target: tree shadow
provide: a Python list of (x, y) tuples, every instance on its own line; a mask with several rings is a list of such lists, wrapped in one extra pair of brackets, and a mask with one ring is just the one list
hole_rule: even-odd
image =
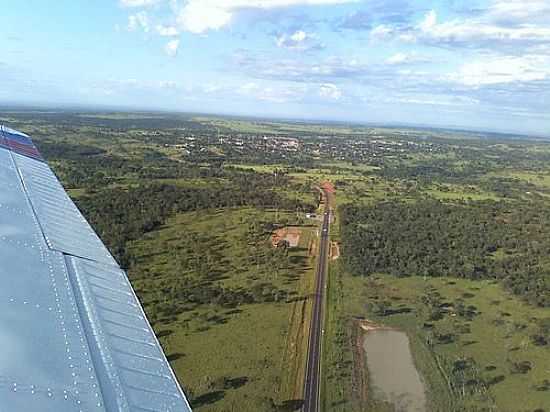
[(504, 381), (505, 380), (505, 376), (503, 375), (498, 375), (488, 380), (487, 383), (490, 386), (495, 385), (499, 383)]
[(191, 403), (193, 408), (198, 408), (202, 406), (212, 404), (221, 400), (224, 398), (225, 392), (220, 390), (209, 392), (195, 398)]
[(166, 356), (168, 362), (172, 362), (177, 360), (185, 356), (184, 354), (180, 353), (174, 353)]
[(163, 330), (158, 332), (156, 335), (158, 339), (169, 336), (173, 333), (173, 330), (169, 329), (165, 330)]
[(411, 313), (412, 311), (412, 309), (407, 307), (402, 307), (404, 308), (391, 308), (386, 310), (385, 314), (386, 316), (398, 314)]
[(238, 389), (238, 388), (243, 386), (247, 383), (249, 379), (245, 376), (240, 376), (242, 377), (230, 378), (225, 380), (225, 388), (228, 389)]
[(291, 412), (296, 411), (301, 409), (304, 403), (305, 402), (301, 399), (296, 399), (292, 400), (287, 400), (282, 402), (280, 406), (277, 407), (277, 410), (281, 412)]
[(240, 309), (232, 309), (228, 311), (227, 310), (226, 315), (238, 314), (242, 313), (242, 310)]

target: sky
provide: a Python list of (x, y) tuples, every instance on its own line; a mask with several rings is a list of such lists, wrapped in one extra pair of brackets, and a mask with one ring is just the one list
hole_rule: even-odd
[(103, 106), (268, 117), (376, 123), (426, 125), (515, 132), (550, 136), (550, 0), (153, 0), (0, 0), (0, 104)]

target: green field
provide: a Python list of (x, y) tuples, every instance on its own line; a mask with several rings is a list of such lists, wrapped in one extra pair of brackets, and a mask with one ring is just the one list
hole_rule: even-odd
[[(131, 271), (130, 275), (176, 372), (188, 392), (192, 394), (195, 410), (214, 411), (237, 410), (269, 410), (271, 403), (281, 405), (294, 399), (296, 389), (293, 383), (301, 380), (301, 365), (296, 366), (292, 356), (292, 339), (304, 325), (291, 322), (296, 303), (301, 305), (312, 280), (312, 258), (308, 254), (308, 248), (315, 235), (316, 226), (304, 227), (298, 248), (289, 250), (287, 255), (267, 246), (269, 233), (258, 243), (251, 243), (251, 229), (262, 222), (293, 222), (295, 216), (280, 212), (249, 209), (235, 209), (208, 213), (191, 213), (179, 215), (169, 220), (164, 228), (134, 243), (131, 248), (136, 257), (139, 270)], [(167, 288), (178, 289), (180, 282), (184, 282), (182, 288), (199, 281), (197, 293), (211, 287), (219, 287), (229, 291), (252, 291), (257, 303), (232, 305), (222, 303), (220, 298), (188, 305), (182, 308), (167, 308), (175, 291), (163, 292)]]
[[(306, 219), (304, 214), (318, 210), (318, 187), (325, 179), (335, 183), (337, 212), (330, 239), (341, 244), (342, 257), (330, 263), (324, 346), (322, 401), (325, 411), (393, 411), (392, 406), (374, 398), (362, 348), (361, 322), (365, 319), (407, 332), (417, 369), (424, 379), (431, 411), (550, 411), (550, 273), (547, 232), (550, 221), (550, 145), (544, 141), (468, 132), (388, 128), (149, 113), (35, 111), (13, 110), (0, 113), (0, 120), (31, 135), (49, 164), (128, 275), (195, 411), (291, 412), (301, 407), (319, 220)], [(284, 228), (302, 232), (297, 248), (272, 247), (272, 232)]]
[[(538, 330), (538, 322), (549, 317), (547, 310), (530, 306), (505, 291), (496, 282), (486, 281), (481, 282), (450, 278), (440, 279), (413, 277), (399, 279), (385, 275), (378, 275), (366, 281), (350, 275), (337, 266), (331, 272), (331, 292), (329, 296), (330, 313), (327, 324), (333, 338), (327, 342), (326, 359), (328, 372), (325, 388), (325, 405), (327, 409), (337, 411), (360, 410), (359, 405), (352, 402), (356, 397), (350, 390), (353, 381), (348, 364), (353, 360), (351, 351), (341, 351), (350, 328), (350, 317), (365, 318), (406, 331), (410, 338), (416, 365), (428, 388), (428, 394), (433, 410), (466, 410), (531, 411), (547, 408), (550, 388), (548, 384), (548, 348), (532, 344), (530, 336)], [(442, 301), (449, 303), (464, 299), (479, 314), (469, 320), (457, 315), (452, 309), (427, 329), (425, 315), (429, 309), (421, 300), (428, 292), (440, 294)], [(453, 371), (460, 360), (473, 360), (470, 378), (479, 380), (467, 386), (464, 394), (460, 393), (460, 387), (449, 389), (447, 382), (453, 379)], [(435, 331), (441, 334), (452, 333), (458, 335), (452, 343), (439, 343), (433, 338)], [(411, 312), (381, 315), (377, 309), (384, 300), (389, 314), (407, 308)], [(532, 367), (526, 372), (517, 367), (524, 361)], [(371, 410), (379, 410), (370, 403)]]

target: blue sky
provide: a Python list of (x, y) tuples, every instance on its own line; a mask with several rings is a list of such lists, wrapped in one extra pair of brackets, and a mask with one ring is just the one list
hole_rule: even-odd
[(423, 124), (533, 133), (550, 136), (550, 2), (546, 0), (387, 0), (98, 0), (92, 1), (0, 0), (0, 103), (105, 105), (136, 108), (362, 122)]

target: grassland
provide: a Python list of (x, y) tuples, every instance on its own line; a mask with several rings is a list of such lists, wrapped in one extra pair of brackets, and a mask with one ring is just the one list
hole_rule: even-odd
[(471, 201), (498, 200), (501, 198), (496, 194), (471, 185), (469, 186), (453, 184), (455, 185), (447, 184), (438, 184), (427, 187), (423, 192), (432, 197), (441, 200), (466, 200)]
[(90, 114), (87, 113), (77, 115), (83, 118), (97, 119), (118, 120), (126, 120), (147, 119), (163, 118), (167, 116), (159, 115), (146, 114), (130, 113), (94, 113)]
[[(369, 376), (364, 358), (358, 355), (361, 331), (358, 321), (365, 319), (402, 330), (408, 334), (415, 363), (426, 385), (430, 411), (472, 411), (491, 410), (508, 412), (523, 411), (543, 411), (550, 407), (548, 347), (533, 345), (532, 336), (538, 331), (540, 322), (549, 317), (548, 309), (535, 307), (512, 295), (496, 282), (450, 278), (425, 278), (417, 276), (398, 278), (383, 274), (366, 278), (353, 276), (338, 261), (331, 263), (324, 359), (325, 370), (323, 392), (323, 404), (326, 411), (393, 411), (392, 407), (376, 400), (368, 386)], [(350, 172), (338, 178), (344, 183), (337, 187), (339, 205), (350, 203), (367, 205), (391, 199), (414, 201), (427, 197), (447, 202), (512, 201), (480, 185), (449, 182), (414, 183), (413, 191), (407, 179), (385, 179), (370, 170), (362, 178)], [(476, 315), (469, 319), (459, 316), (450, 309), (440, 320), (427, 321), (428, 306), (424, 303), (428, 292), (441, 296), (443, 306), (451, 308), (458, 300), (474, 308)], [(464, 393), (448, 383), (457, 380), (455, 367), (463, 361), (470, 365), (470, 372), (480, 385), (474, 390), (465, 389)], [(535, 185), (545, 191), (545, 174), (517, 170), (500, 176), (509, 176)], [(434, 341), (434, 331), (440, 335), (453, 334), (456, 339), (448, 343)], [(380, 311), (380, 304), (388, 306), (383, 315)], [(524, 371), (517, 365), (529, 365)], [(339, 235), (335, 230), (334, 235), (337, 240)]]
[(254, 121), (242, 119), (221, 118), (200, 116), (193, 118), (193, 120), (220, 128), (240, 133), (257, 133), (275, 135), (285, 135), (300, 134), (309, 135), (313, 134), (324, 135), (330, 134), (337, 135), (343, 135), (366, 134), (367, 128), (357, 127), (353, 128), (345, 125), (323, 125), (319, 124), (295, 122), (291, 123), (269, 121), (267, 120), (258, 120)]
[[(176, 116), (142, 113), (95, 113), (15, 112), (0, 113), (0, 119), (33, 135), (72, 197), (78, 200), (100, 191), (125, 190), (150, 185), (169, 185), (196, 190), (223, 187), (231, 183), (244, 190), (251, 175), (269, 182), (282, 170), (288, 184), (274, 184), (267, 193), (312, 204), (311, 189), (325, 179), (336, 183), (338, 208), (348, 204), (368, 206), (387, 201), (415, 202), (427, 198), (449, 203), (496, 201), (521, 206), (529, 205), (537, 194), (537, 206), (546, 207), (550, 190), (549, 145), (542, 142), (491, 140), (484, 134), (375, 128), (221, 118)], [(211, 208), (207, 205), (188, 213), (171, 213), (162, 225), (129, 242), (129, 275), (177, 375), (197, 411), (290, 411), (299, 409), (303, 383), (317, 227), (318, 222), (305, 220), (302, 213), (246, 207)], [(358, 319), (364, 318), (405, 331), (409, 337), (415, 362), (427, 386), (431, 411), (550, 411), (549, 347), (532, 343), (538, 322), (550, 316), (547, 308), (531, 306), (491, 281), (448, 278), (392, 277), (383, 273), (361, 278), (347, 271), (341, 259), (330, 262), (322, 394), (324, 411), (392, 411), (392, 407), (375, 400), (368, 388), (369, 375), (363, 360)], [(296, 225), (303, 231), (298, 249), (275, 250), (268, 239), (273, 228)], [(292, 137), (300, 141), (300, 150), (285, 150), (276, 143), (267, 151), (264, 136), (274, 139)], [(475, 383), (462, 392), (448, 383), (457, 381), (456, 366), (462, 365)], [(428, 320), (431, 307), (425, 302), (438, 294), (444, 309), (441, 319)], [(460, 300), (472, 308), (469, 319), (456, 314), (453, 305)], [(341, 240), (339, 215), (330, 233), (333, 241)], [(233, 169), (248, 174), (236, 178)], [(450, 341), (438, 340), (452, 334)]]
[[(545, 391), (537, 390), (548, 377), (547, 363), (548, 355), (548, 348), (533, 345), (530, 338), (536, 329), (536, 321), (545, 318), (547, 310), (531, 307), (503, 290), (501, 286), (492, 281), (470, 281), (462, 279), (424, 279), (417, 277), (401, 279), (379, 276), (370, 283), (371, 289), (367, 294), (369, 301), (376, 301), (382, 295), (398, 301), (400, 306), (413, 308), (413, 313), (394, 315), (375, 318), (380, 321), (401, 328), (418, 337), (412, 341), (417, 345), (414, 352), (419, 353), (418, 345), (425, 344), (428, 333), (420, 323), (418, 313), (428, 308), (418, 303), (427, 290), (431, 289), (438, 292), (446, 302), (454, 302), (460, 299), (465, 299), (468, 305), (475, 307), (478, 314), (471, 320), (462, 319), (455, 313), (451, 312), (435, 323), (438, 330), (460, 335), (457, 340), (448, 344), (426, 345), (425, 350), (431, 351), (435, 359), (446, 360), (473, 359), (478, 370), (487, 384), (486, 392), (465, 396), (457, 401), (460, 406), (468, 409), (486, 407), (506, 411), (535, 410), (548, 405), (548, 395)], [(417, 358), (417, 362), (424, 375), (433, 382), (437, 375), (425, 367), (426, 365)], [(529, 362), (533, 368), (524, 374), (515, 369), (514, 365), (523, 362)], [(443, 365), (443, 374), (449, 374), (450, 365)], [(438, 392), (431, 390), (430, 394), (437, 396)], [(524, 397), (519, 398), (516, 393), (523, 393)]]
[[(361, 410), (353, 390), (357, 391), (348, 365), (354, 361), (352, 350), (341, 351), (342, 346), (350, 346), (349, 329), (355, 327), (352, 318), (367, 318), (384, 325), (399, 328), (409, 335), (416, 365), (427, 385), (432, 410), (472, 410), (525, 411), (544, 410), (548, 405), (548, 392), (544, 389), (548, 380), (548, 348), (532, 345), (530, 337), (536, 330), (538, 321), (548, 316), (547, 310), (530, 306), (507, 292), (499, 285), (491, 281), (472, 281), (450, 278), (423, 278), (419, 277), (397, 278), (385, 275), (378, 275), (368, 280), (351, 276), (337, 266), (332, 268), (327, 328), (332, 339), (328, 340), (325, 356), (328, 372), (325, 387), (325, 410), (340, 411)], [(451, 311), (440, 320), (434, 322), (437, 329), (458, 335), (458, 339), (450, 343), (430, 343), (431, 330), (427, 329), (422, 314), (429, 310), (421, 298), (429, 291), (439, 293), (445, 302), (451, 303), (464, 298), (468, 305), (474, 306), (478, 314), (471, 320), (465, 320)], [(481, 391), (458, 396), (444, 384), (451, 378), (454, 361), (473, 359), (477, 374), (486, 384)], [(372, 308), (384, 300), (390, 301), (390, 308), (399, 313), (382, 316)], [(526, 361), (533, 367), (528, 372), (520, 373), (515, 366)], [(368, 410), (380, 410), (372, 398), (367, 406)]]
[[(288, 256), (276, 255), (267, 260), (254, 263), (251, 258), (253, 245), (246, 239), (249, 225), (259, 221), (292, 223), (296, 216), (281, 212), (250, 209), (235, 209), (208, 213), (191, 213), (175, 216), (160, 230), (133, 244), (132, 249), (136, 256), (139, 273), (129, 273), (151, 319), (172, 364), (183, 385), (195, 400), (195, 410), (206, 411), (253, 410), (258, 411), (271, 410), (272, 404), (283, 405), (300, 397), (304, 368), (302, 354), (306, 353), (309, 306), (307, 296), (312, 287), (313, 243), (316, 237), (316, 226), (303, 226), (299, 247), (288, 251)], [(286, 291), (288, 298), (280, 301), (240, 305), (236, 308), (226, 308), (215, 303), (192, 306), (177, 316), (165, 318), (157, 316), (161, 289), (174, 283), (177, 278), (196, 279), (214, 284), (228, 290), (251, 290), (256, 285), (269, 285), (273, 288)], [(211, 260), (207, 274), (181, 261), (187, 258), (189, 247), (200, 253), (209, 250)], [(218, 274), (211, 279), (210, 273)], [(269, 254), (269, 249), (260, 252)]]

